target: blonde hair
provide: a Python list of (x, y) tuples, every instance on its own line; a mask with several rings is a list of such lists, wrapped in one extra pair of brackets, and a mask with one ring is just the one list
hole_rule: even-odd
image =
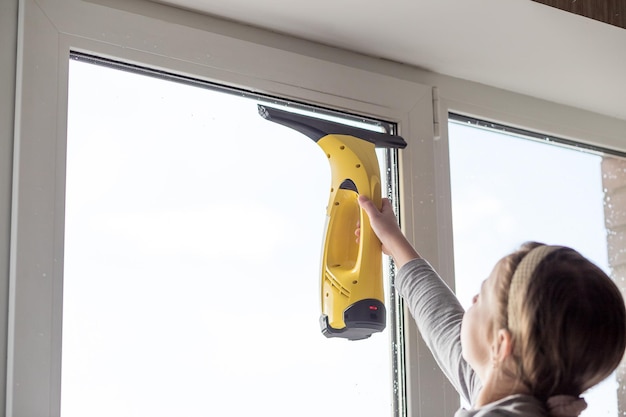
[[(611, 374), (619, 364), (626, 348), (626, 310), (622, 296), (617, 286), (602, 270), (573, 249), (565, 247), (556, 248), (542, 259), (516, 294), (522, 299), (510, 304), (509, 297), (512, 277), (523, 258), (534, 249), (543, 245), (534, 241), (525, 244), (517, 251), (502, 259), (496, 287), (497, 308), (498, 312), (494, 325), (496, 329), (509, 329), (513, 343), (512, 355), (517, 369), (516, 375), (534, 396), (544, 401), (555, 395), (579, 395)], [(517, 324), (509, 328), (509, 308), (514, 308)]]

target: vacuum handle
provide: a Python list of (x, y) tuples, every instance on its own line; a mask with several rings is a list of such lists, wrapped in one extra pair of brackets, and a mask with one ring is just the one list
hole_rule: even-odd
[[(324, 243), (322, 265), (322, 332), (329, 337), (340, 337), (354, 340), (367, 337), (372, 333), (382, 331), (385, 326), (384, 295), (382, 272), (382, 253), (381, 244), (371, 227), (368, 216), (358, 203), (358, 195), (365, 195), (380, 209), (382, 205), (380, 171), (373, 143), (364, 141), (359, 138), (345, 135), (327, 135), (318, 141), (318, 145), (325, 151), (331, 166), (331, 190), (327, 212), (327, 225)], [(358, 320), (354, 319), (355, 311), (361, 311), (362, 300), (367, 300), (376, 311), (372, 311), (363, 319), (363, 313), (357, 314)], [(355, 242), (354, 231), (358, 222), (360, 225), (360, 235), (359, 244)]]

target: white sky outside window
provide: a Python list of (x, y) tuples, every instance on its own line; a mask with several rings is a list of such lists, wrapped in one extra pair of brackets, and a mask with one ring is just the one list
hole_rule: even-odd
[[(609, 274), (604, 216), (601, 159), (598, 155), (551, 144), (547, 144), (477, 127), (473, 125), (452, 121), (449, 126), (456, 287), (461, 303), (467, 308), (471, 303), (471, 299), (498, 260), (527, 241), (532, 241), (569, 246), (581, 252)], [(612, 375), (601, 384), (583, 395), (590, 406), (581, 416), (617, 416), (617, 382)]]
[(62, 417), (107, 416), (293, 416), (391, 416), (392, 392), (389, 329), (360, 342), (325, 338), (320, 331), (320, 257), (331, 170), (324, 152), (307, 136), (259, 117), (255, 100), (73, 60), (70, 64), (63, 331)]

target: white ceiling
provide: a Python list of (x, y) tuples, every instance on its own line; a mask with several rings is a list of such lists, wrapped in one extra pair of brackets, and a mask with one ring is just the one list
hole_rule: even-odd
[(412, 65), (420, 68), (509, 90), (585, 109), (626, 120), (626, 30), (569, 13), (528, 0), (391, 0), (374, 2), (370, 0), (319, 0), (309, 1), (275, 0), (167, 0), (161, 1), (215, 16), (374, 56)]

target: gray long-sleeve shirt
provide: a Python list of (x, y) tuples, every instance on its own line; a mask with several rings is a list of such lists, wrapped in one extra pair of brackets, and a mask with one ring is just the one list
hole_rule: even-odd
[[(397, 275), (395, 285), (400, 295), (405, 299), (423, 337), (440, 367), (456, 389), (469, 403), (473, 404), (482, 386), (476, 374), (462, 356), (460, 334), (464, 310), (451, 290), (442, 280), (427, 261), (422, 259), (415, 259), (402, 266)], [(529, 395), (515, 394), (476, 409), (469, 410), (462, 408), (455, 413), (455, 417), (545, 417), (548, 413), (539, 400)]]

